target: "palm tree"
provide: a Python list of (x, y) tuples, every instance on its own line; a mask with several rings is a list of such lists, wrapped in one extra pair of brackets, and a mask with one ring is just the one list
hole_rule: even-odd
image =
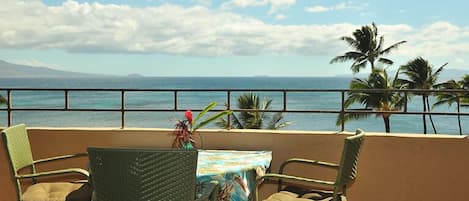
[[(417, 57), (406, 64), (400, 67), (401, 73), (407, 76), (407, 79), (401, 79), (400, 81), (410, 89), (423, 89), (428, 90), (433, 89), (436, 84), (439, 75), (443, 69), (448, 63), (446, 63), (438, 68), (435, 72), (433, 69), (433, 66), (426, 60), (421, 57)], [(424, 133), (425, 134), (427, 133), (426, 122), (426, 116), (425, 112), (430, 110), (430, 106), (428, 96), (431, 94), (427, 92), (423, 92), (419, 93), (414, 93), (422, 96), (423, 110), (424, 114), (422, 114), (423, 121)], [(429, 116), (435, 135), (437, 132), (430, 113)]]
[(8, 102), (5, 97), (4, 98), (1, 94), (0, 97), (0, 105), (7, 104)]
[(371, 64), (371, 69), (375, 69), (375, 61), (383, 64), (392, 65), (393, 61), (389, 59), (382, 57), (388, 54), (406, 41), (401, 41), (394, 44), (386, 48), (383, 48), (384, 38), (383, 36), (378, 36), (378, 30), (374, 22), (371, 26), (362, 26), (361, 29), (358, 29), (353, 32), (353, 37), (345, 36), (339, 38), (347, 43), (355, 50), (344, 53), (344, 55), (338, 56), (332, 59), (329, 63), (345, 62), (351, 59), (353, 62), (350, 68), (354, 73), (358, 73), (361, 69), (366, 67), (367, 63)]
[[(232, 118), (230, 126), (227, 119), (221, 119), (215, 124), (222, 128), (253, 129), (279, 129), (285, 127), (291, 123), (287, 121), (282, 121), (284, 116), (282, 112), (276, 113), (272, 116), (265, 112), (259, 111), (243, 111), (236, 114), (234, 113), (230, 114)], [(239, 109), (265, 110), (269, 110), (273, 100), (265, 98), (261, 100), (257, 94), (251, 93), (244, 93), (237, 98), (237, 105)]]
[[(450, 106), (454, 103), (456, 103), (458, 115), (457, 114), (459, 130), (460, 135), (462, 135), (462, 131), (460, 115), (460, 108), (461, 102), (464, 102), (469, 100), (469, 95), (466, 91), (466, 93), (462, 92), (449, 92), (451, 93), (447, 93), (439, 94), (437, 96), (437, 102), (433, 104), (433, 107), (446, 103)], [(464, 80), (458, 81), (453, 80), (449, 80), (449, 81), (439, 84), (435, 86), (436, 88), (449, 89), (464, 89)], [(469, 75), (464, 76), (469, 80)]]
[[(398, 93), (385, 91), (387, 92), (350, 91), (345, 102), (345, 107), (347, 108), (355, 103), (360, 103), (364, 105), (366, 109), (383, 112), (396, 111), (400, 110), (405, 103), (404, 99), (405, 98)], [(398, 73), (396, 73), (394, 79), (390, 80), (385, 70), (381, 68), (375, 68), (369, 76), (368, 79), (364, 79), (354, 78), (350, 84), (350, 89), (362, 90), (375, 89), (400, 89), (400, 84), (398, 81)], [(351, 120), (356, 120), (366, 118), (371, 114), (367, 113), (346, 113), (343, 117), (345, 122)], [(375, 116), (381, 116), (383, 119), (385, 127), (385, 132), (390, 133), (390, 113), (380, 113)], [(342, 121), (342, 115), (340, 115), (335, 125), (340, 125)]]

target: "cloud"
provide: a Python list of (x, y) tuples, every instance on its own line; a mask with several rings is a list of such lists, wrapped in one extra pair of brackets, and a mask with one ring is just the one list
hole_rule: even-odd
[(273, 14), (281, 10), (283, 10), (295, 4), (297, 0), (233, 0), (226, 2), (221, 5), (221, 9), (226, 10), (237, 8), (255, 7), (262, 6), (270, 6), (270, 9), (269, 14)]
[(195, 0), (195, 2), (198, 6), (199, 5), (203, 6), (208, 7), (212, 5), (212, 0)]
[(305, 8), (305, 11), (315, 13), (323, 12), (327, 12), (331, 11), (347, 9), (353, 8), (357, 8), (359, 7), (352, 6), (351, 2), (343, 2), (341, 3), (327, 7), (319, 5), (312, 6), (308, 7)]
[(63, 67), (59, 65), (55, 64), (48, 63), (44, 62), (34, 59), (28, 59), (26, 60), (18, 60), (8, 61), (11, 63), (20, 65), (24, 65), (34, 67), (46, 67), (55, 69), (59, 70), (64, 68)]
[[(80, 3), (70, 0), (59, 6), (46, 6), (40, 1), (32, 1), (25, 3), (9, 0), (5, 1), (0, 9), (0, 49), (61, 49), (69, 52), (90, 53), (102, 53), (161, 54), (199, 56), (266, 55), (296, 55), (315, 56), (320, 55), (333, 56), (344, 53), (350, 48), (338, 37), (351, 35), (353, 31), (363, 25), (349, 24), (273, 25), (251, 17), (242, 16), (228, 11), (212, 10), (203, 6), (183, 7), (169, 4), (165, 4), (157, 7), (135, 8), (123, 5), (92, 3)], [(441, 21), (419, 27), (414, 27), (405, 24), (383, 25), (378, 24), (379, 32), (385, 36), (385, 47), (401, 40), (408, 40), (391, 56), (402, 56), (407, 58), (415, 56), (446, 56), (466, 58), (469, 53), (469, 28)]]
[(278, 20), (282, 20), (286, 18), (286, 16), (282, 14), (279, 14), (275, 16), (275, 19)]
[(312, 13), (321, 12), (326, 12), (331, 10), (332, 9), (322, 6), (310, 6), (312, 7), (307, 7), (304, 9), (308, 12), (314, 12)]
[[(441, 21), (415, 28), (410, 27), (396, 30), (388, 30), (391, 39), (397, 42), (397, 38), (408, 41), (399, 52), (399, 54), (413, 57), (418, 56), (431, 57), (435, 56), (442, 57), (461, 57), (467, 55), (469, 52), (469, 27), (462, 27), (446, 22)], [(400, 33), (397, 31), (403, 31)]]
[(0, 47), (7, 48), (62, 49), (71, 52), (94, 53), (98, 52), (111, 53), (153, 53), (202, 56), (236, 55), (279, 54), (321, 54), (326, 50), (313, 48), (315, 46), (324, 46), (335, 47), (329, 43), (339, 37), (337, 30), (332, 26), (313, 25), (309, 26), (284, 26), (267, 24), (259, 20), (223, 11), (213, 11), (201, 6), (197, 6), (186, 8), (180, 6), (167, 4), (158, 7), (134, 8), (123, 5), (92, 3), (79, 3), (75, 1), (68, 1), (59, 6), (47, 6), (38, 1), (34, 3), (26, 3), (20, 4), (13, 2), (7, 5), (0, 17), (0, 28)]

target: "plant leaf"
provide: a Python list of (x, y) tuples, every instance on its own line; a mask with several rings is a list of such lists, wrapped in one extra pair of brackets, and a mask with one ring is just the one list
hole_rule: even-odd
[(192, 132), (194, 132), (198, 129), (211, 122), (226, 115), (228, 115), (232, 113), (232, 111), (228, 110), (224, 111), (223, 111), (212, 116), (204, 120), (198, 124), (193, 128)]
[(208, 104), (197, 116), (194, 120), (193, 123), (195, 125), (201, 117), (202, 117), (209, 111), (218, 104), (216, 102), (212, 102)]

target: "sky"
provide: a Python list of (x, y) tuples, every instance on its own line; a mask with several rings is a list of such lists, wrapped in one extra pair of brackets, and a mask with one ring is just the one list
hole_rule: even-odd
[(351, 50), (344, 41), (339, 40), (340, 36), (351, 36), (354, 30), (373, 22), (377, 24), (380, 35), (384, 36), (386, 47), (402, 40), (408, 41), (386, 57), (396, 62), (387, 69), (394, 69), (421, 55), (437, 68), (448, 61), (448, 69), (469, 69), (469, 20), (467, 16), (468, 0), (427, 1), (419, 0), (374, 0), (364, 1), (318, 0), (177, 0), (173, 1), (157, 0), (20, 0), (0, 0), (0, 59), (13, 63), (35, 66), (44, 66), (56, 69), (76, 72), (121, 75), (138, 74), (149, 76), (311, 76), (353, 75), (350, 69), (351, 62), (329, 64), (332, 58)]

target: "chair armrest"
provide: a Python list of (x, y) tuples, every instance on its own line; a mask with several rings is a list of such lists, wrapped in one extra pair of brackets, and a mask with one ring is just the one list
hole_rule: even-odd
[(40, 159), (33, 161), (34, 164), (45, 162), (47, 162), (57, 160), (72, 158), (79, 157), (83, 157), (89, 155), (86, 153), (76, 153), (78, 154), (73, 154), (60, 156), (52, 157), (48, 158)]
[(279, 174), (282, 174), (284, 169), (285, 168), (287, 164), (296, 163), (300, 163), (314, 165), (330, 168), (337, 169), (339, 168), (339, 165), (334, 163), (325, 162), (316, 160), (312, 160), (299, 158), (292, 158), (283, 162), (280, 167)]
[(29, 174), (16, 175), (15, 178), (22, 179), (29, 178), (42, 177), (56, 175), (65, 174), (69, 174), (73, 173), (80, 174), (84, 176), (89, 177), (89, 172), (83, 169), (79, 168), (70, 168), (66, 169), (50, 171), (41, 172)]
[(320, 180), (316, 179), (312, 179), (303, 177), (293, 176), (289, 175), (279, 174), (268, 173), (260, 177), (256, 180), (256, 188), (254, 194), (254, 201), (258, 201), (258, 188), (261, 183), (266, 179), (271, 180), (284, 180), (296, 182), (300, 182), (313, 184), (317, 184), (330, 186), (334, 186), (336, 182)]
[(197, 197), (195, 201), (216, 201), (217, 199), (217, 197), (221, 187), (220, 186), (218, 182), (219, 181), (213, 180), (209, 181), (203, 182), (200, 184), (198, 184), (197, 193)]
[[(313, 165), (329, 168), (335, 169), (337, 170), (339, 169), (339, 165), (334, 163), (325, 162), (316, 160), (312, 160), (299, 158), (292, 158), (283, 162), (280, 167), (279, 173), (281, 176), (284, 172), (284, 168), (289, 164), (294, 163), (299, 163)], [(281, 189), (282, 183), (282, 181), (280, 178), (278, 181), (278, 193)]]

